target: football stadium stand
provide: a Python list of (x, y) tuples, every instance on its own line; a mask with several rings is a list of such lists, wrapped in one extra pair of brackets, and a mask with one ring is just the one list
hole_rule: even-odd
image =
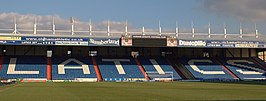
[(156, 79), (165, 78), (171, 78), (175, 80), (181, 80), (181, 78), (178, 74), (174, 69), (168, 62), (164, 57), (159, 57), (155, 59), (151, 59), (142, 57), (138, 59), (140, 60), (142, 65), (146, 71), (146, 72), (148, 75), (152, 80), (158, 78)]
[(91, 58), (72, 58), (64, 57), (66, 58), (58, 57), (53, 57), (52, 60), (52, 78), (55, 80), (73, 80), (77, 78), (88, 78), (95, 79), (97, 78)]
[(263, 76), (263, 73), (265, 73), (265, 70), (257, 64), (251, 61), (250, 62), (250, 58), (226, 58), (228, 59), (223, 59), (225, 66), (227, 67), (242, 80), (252, 80), (250, 79), (257, 80), (262, 80), (266, 79), (266, 76)]
[(97, 58), (97, 61), (102, 77), (105, 81), (116, 81), (133, 80), (144, 80), (145, 78), (134, 59), (130, 58)]
[(3, 61), (2, 68), (2, 69), (0, 72), (0, 77), (7, 79), (27, 78), (46, 79), (46, 57), (9, 57), (5, 56)]
[(196, 80), (195, 76), (184, 66), (184, 63), (183, 65), (179, 59), (171, 58), (169, 58), (168, 60), (171, 64), (172, 66), (176, 71), (182, 78), (184, 80)]
[(224, 33), (211, 33), (210, 29), (208, 33), (196, 32), (193, 28), (191, 32), (179, 32), (177, 27), (175, 32), (160, 32), (151, 31), (145, 32), (144, 28), (140, 31), (129, 32), (125, 25), (125, 31), (115, 30), (110, 30), (110, 25), (106, 26), (106, 30), (92, 30), (92, 25), (88, 26), (90, 30), (75, 30), (75, 24), (71, 22), (71, 29), (64, 30), (55, 28), (55, 24), (53, 24), (52, 29), (40, 30), (35, 26), (32, 31), (28, 29), (17, 29), (15, 22), (13, 29), (0, 29), (0, 79), (40, 80), (51, 81), (131, 81), (152, 81), (185, 80), (197, 81), (206, 80), (266, 80), (266, 36), (262, 34), (256, 29), (254, 33), (245, 34), (241, 33), (237, 34), (231, 34), (224, 31)]
[(248, 59), (250, 59), (250, 61), (252, 61), (256, 64), (260, 66), (262, 69), (266, 70), (266, 66), (265, 68), (266, 64), (266, 63), (260, 59), (256, 57), (252, 57)]
[[(55, 57), (51, 58), (52, 67), (51, 74), (49, 74), (47, 67), (48, 60), (46, 57), (30, 56), (26, 56), (24, 57), (20, 56), (14, 57), (10, 56), (2, 57), (3, 61), (2, 66), (0, 73), (0, 78), (11, 79), (48, 79), (48, 75), (52, 75), (51, 76), (50, 80), (80, 80), (78, 79), (89, 81), (121, 81), (154, 80), (170, 79), (171, 80), (233, 80), (237, 79), (244, 80), (266, 80), (265, 71), (265, 67), (263, 67), (264, 64), (260, 61), (253, 58), (230, 58), (216, 59), (219, 60), (208, 58), (185, 58), (174, 60), (169, 60), (165, 57), (151, 58), (139, 57), (134, 59), (130, 57), (124, 58), (118, 58), (86, 57)], [(194, 79), (189, 78), (188, 74), (190, 74)], [(96, 61), (94, 64), (94, 58)], [(181, 77), (185, 75), (185, 78)], [(174, 63), (170, 63), (174, 61)]]
[(235, 78), (218, 63), (214, 62), (212, 59), (204, 58), (186, 58), (188, 59), (182, 58), (182, 60), (185, 66), (195, 77), (197, 79), (213, 79), (224, 80), (229, 79), (233, 79)]

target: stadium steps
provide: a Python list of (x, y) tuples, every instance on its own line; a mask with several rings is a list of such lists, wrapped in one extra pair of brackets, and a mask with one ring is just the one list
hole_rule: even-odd
[(49, 56), (47, 59), (47, 80), (52, 80), (52, 60)]
[(0, 72), (2, 69), (3, 62), (4, 60), (3, 61), (4, 57), (2, 56), (0, 56)]
[(262, 68), (260, 69), (266, 70), (266, 63), (260, 59), (256, 57), (253, 57), (249, 59), (251, 61), (255, 63), (256, 64)]
[(187, 81), (188, 80), (195, 80), (196, 79), (192, 73), (178, 60), (180, 59), (174, 59), (174, 63), (176, 64), (177, 69), (179, 69), (185, 77)]
[(173, 63), (172, 59), (167, 58), (169, 59), (167, 59), (168, 62), (174, 69), (183, 80), (187, 80), (187, 79), (184, 74), (180, 71), (176, 65), (176, 64)]
[(103, 81), (103, 80), (99, 67), (97, 63), (97, 61), (95, 57), (92, 57), (92, 59), (94, 67), (97, 77), (98, 81)]
[(154, 63), (155, 70), (156, 68), (156, 72), (157, 70), (159, 74), (165, 74), (165, 73), (156, 61), (155, 59), (149, 59), (149, 60), (153, 65)]
[(140, 61), (136, 58), (135, 59), (136, 63), (137, 63), (139, 68), (144, 76), (146, 80), (151, 80), (149, 76), (147, 74), (145, 70)]
[(230, 69), (225, 66), (226, 65), (222, 63), (220, 59), (215, 59), (213, 58), (212, 60), (220, 64), (222, 67), (223, 68), (228, 72), (236, 79), (240, 79), (237, 75), (233, 73)]

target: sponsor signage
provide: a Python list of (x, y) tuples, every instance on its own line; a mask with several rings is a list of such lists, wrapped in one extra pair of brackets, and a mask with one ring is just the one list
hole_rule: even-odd
[[(152, 35), (134, 35), (132, 36), (123, 36), (120, 38), (97, 38), (99, 37), (88, 38), (62, 37), (46, 37), (24, 36), (0, 36), (0, 44), (9, 45), (45, 45), (66, 46), (121, 46), (119, 45), (123, 46), (144, 47), (192, 47), (213, 48), (266, 48), (266, 42), (256, 41), (243, 41), (221, 40), (195, 40), (177, 39), (177, 37), (164, 36)], [(120, 42), (121, 39), (121, 44)]]
[(89, 46), (120, 46), (120, 38), (90, 38), (89, 41)]
[(0, 40), (0, 44), (13, 45), (20, 45), (21, 43), (21, 41), (17, 41), (5, 40)]
[(121, 37), (121, 45), (124, 46), (132, 46), (132, 37), (128, 37), (124, 36), (125, 37)]
[(177, 45), (177, 38), (175, 37), (167, 37), (167, 46), (170, 47), (176, 47)]
[(86, 38), (71, 38), (57, 37), (22, 37), (22, 40), (39, 41), (88, 41), (88, 39)]
[(154, 35), (134, 35), (131, 37), (136, 38), (145, 38), (149, 39), (158, 38), (166, 38), (166, 36), (162, 36)]
[(252, 41), (220, 41), (210, 40), (212, 41), (207, 41), (207, 45), (205, 46), (210, 47), (220, 47), (235, 48), (259, 48), (259, 46), (260, 42)]
[(218, 40), (178, 40), (178, 45), (176, 46), (181, 47), (208, 47), (225, 48), (264, 48), (266, 47), (266, 43), (262, 42), (254, 41), (234, 41)]
[(11, 40), (9, 41), (16, 40), (21, 40), (21, 37), (16, 37), (4, 36), (0, 36), (0, 40)]
[(24, 44), (39, 45), (71, 45), (84, 46), (88, 46), (88, 38), (74, 38), (58, 37), (22, 37), (22, 43), (20, 44)]
[(179, 46), (183, 47), (181, 46), (188, 47), (202, 47), (206, 46), (207, 42), (202, 40), (178, 40), (178, 46)]
[(266, 48), (266, 43), (264, 42), (265, 43), (260, 42), (259, 47), (260, 48)]
[(84, 46), (88, 46), (88, 38), (74, 38), (58, 37), (0, 37), (0, 44), (17, 45), (71, 45)]

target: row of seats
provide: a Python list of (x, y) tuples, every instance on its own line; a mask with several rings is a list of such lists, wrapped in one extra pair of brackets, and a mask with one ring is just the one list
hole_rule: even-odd
[(181, 58), (183, 59), (180, 59), (191, 73), (193, 74), (196, 79), (234, 79), (234, 77), (227, 71), (218, 63), (217, 63), (210, 59), (196, 58), (198, 59), (187, 59)]
[(265, 72), (261, 67), (253, 62), (248, 58), (231, 58), (226, 59), (223, 59), (223, 62), (225, 65), (227, 67), (235, 74), (241, 79), (243, 80), (247, 80), (252, 79), (252, 80), (257, 79), (266, 79), (266, 76), (262, 74), (266, 73)]
[[(110, 78), (144, 78), (144, 76), (141, 72), (137, 64), (132, 58), (118, 59), (114, 59), (108, 58), (110, 59), (104, 58), (97, 58), (97, 63), (99, 67), (103, 79)], [(111, 79), (109, 80), (113, 80), (115, 79)]]
[(77, 58), (59, 57), (55, 57), (57, 58), (52, 58), (52, 79), (55, 80), (74, 80), (76, 78), (97, 78), (94, 68), (91, 58)]
[[(8, 57), (4, 58), (3, 68), (0, 72), (0, 77), (3, 78), (46, 78), (46, 70), (47, 58), (43, 57), (14, 57), (16, 58)], [(95, 72), (93, 63), (92, 62), (92, 58), (88, 57), (89, 58), (79, 58), (57, 57), (52, 57), (52, 80), (72, 80), (78, 78), (97, 78), (96, 72)], [(103, 80), (113, 81), (118, 80), (141, 80), (146, 78), (142, 73), (136, 61), (132, 58), (115, 59), (111, 58), (102, 58), (98, 57), (100, 58), (96, 58), (97, 63)], [(168, 75), (172, 75), (176, 79), (181, 79), (180, 77), (169, 64), (166, 63), (166, 59), (147, 59), (143, 58), (139, 60), (143, 65), (144, 69), (147, 69), (147, 72), (151, 72), (154, 74), (147, 74), (151, 76), (156, 76), (153, 78), (171, 78), (173, 77)]]
[[(229, 73), (230, 71), (238, 77), (239, 79), (244, 80), (259, 80), (266, 79), (266, 76), (262, 74), (266, 73), (265, 72), (259, 65), (257, 65), (248, 58), (229, 58), (223, 59), (221, 60), (225, 67), (224, 67), (219, 63), (216, 61), (211, 59), (201, 58), (191, 59), (193, 58), (187, 59), (181, 58), (183, 59), (180, 59), (190, 72), (198, 79), (235, 79), (235, 77)], [(225, 70), (228, 68), (230, 70)]]
[[(181, 63), (198, 79), (235, 79), (231, 72), (241, 79), (243, 80), (252, 79), (265, 79), (265, 70), (261, 68), (253, 62), (248, 58), (229, 58), (221, 60), (225, 67), (221, 66), (221, 64), (216, 61), (211, 59), (201, 58), (181, 58)], [(4, 57), (2, 68), (0, 72), (0, 78), (46, 78), (46, 70), (47, 58), (43, 57)], [(52, 57), (52, 79), (57, 80), (72, 80), (78, 78), (97, 78), (93, 63), (92, 62), (92, 58), (89, 57), (85, 58), (79, 58), (57, 57)], [(118, 80), (127, 80), (128, 78), (143, 79), (145, 78), (141, 71), (139, 66), (133, 58), (123, 58), (119, 59), (109, 58), (105, 58), (97, 57), (96, 60), (103, 80), (113, 81)], [(151, 80), (165, 78), (172, 78), (176, 80), (182, 79), (166, 59), (162, 57), (154, 58), (153, 59), (140, 57), (138, 59), (147, 73)]]
[(0, 72), (0, 77), (3, 78), (8, 78), (12, 79), (21, 78), (46, 78), (46, 69), (47, 59), (44, 57), (15, 57), (17, 58), (11, 57), (5, 57), (3, 61), (2, 68), (2, 70)]
[(166, 59), (162, 57), (158, 57), (160, 58), (153, 59), (143, 58), (139, 58), (139, 61), (140, 59), (142, 65), (146, 71), (148, 75), (151, 79), (162, 78), (172, 78), (176, 80), (180, 80), (181, 78), (171, 65), (170, 65)]

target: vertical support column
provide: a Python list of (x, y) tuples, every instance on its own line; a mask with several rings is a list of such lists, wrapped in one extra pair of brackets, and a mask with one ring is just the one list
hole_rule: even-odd
[(14, 29), (13, 34), (18, 34), (17, 28), (17, 24), (16, 15), (14, 18)]
[(0, 72), (2, 70), (3, 60), (3, 56), (0, 56)]
[(55, 22), (54, 18), (53, 16), (52, 23), (53, 23), (52, 28), (52, 32), (54, 36), (55, 34), (55, 27), (56, 29)]
[(209, 22), (208, 29), (208, 38), (211, 38), (211, 24)]
[(187, 80), (189, 78), (186, 78), (186, 77), (176, 65), (172, 60), (173, 60), (173, 58), (171, 59), (168, 58), (167, 61), (171, 66), (172, 68), (173, 66), (173, 68), (183, 80)]
[(214, 59), (214, 61), (220, 64), (224, 70), (225, 70), (233, 77), (235, 78), (233, 79), (240, 79), (237, 75), (233, 73), (230, 69), (226, 67), (226, 66), (223, 62), (222, 63), (220, 59)]
[(71, 17), (71, 35), (74, 35), (74, 26), (75, 28), (74, 24), (75, 22), (73, 17)]
[(240, 23), (240, 38), (243, 38), (243, 34), (242, 23)]
[(176, 20), (176, 31), (175, 31), (176, 33), (176, 37), (178, 37), (179, 33), (178, 22)]
[(142, 27), (142, 34), (144, 37), (145, 33), (145, 27)]
[(159, 35), (160, 37), (162, 33), (162, 29), (161, 24), (159, 19)]
[(259, 38), (258, 33), (257, 24), (255, 22), (255, 38)]
[(33, 34), (36, 34), (37, 32), (37, 23), (36, 25), (37, 22), (36, 17), (34, 22), (33, 29)]
[(94, 69), (96, 73), (98, 81), (103, 81), (99, 68), (95, 57), (92, 57), (93, 65), (94, 65)]
[(109, 37), (110, 35), (110, 24), (108, 19), (107, 33)]
[(47, 80), (52, 80), (52, 64), (51, 57), (47, 57)]
[(224, 22), (224, 38), (227, 38), (227, 33), (226, 24)]
[(192, 20), (192, 37), (194, 38), (195, 37), (195, 33), (194, 22)]
[(91, 20), (90, 18), (89, 29), (89, 34), (91, 37), (92, 33), (92, 25)]
[(150, 79), (142, 65), (138, 59), (136, 58), (135, 60), (139, 67), (139, 68), (144, 76), (146, 80), (148, 80), (149, 82)]
[(128, 36), (128, 24), (126, 20), (125, 31), (125, 36)]

